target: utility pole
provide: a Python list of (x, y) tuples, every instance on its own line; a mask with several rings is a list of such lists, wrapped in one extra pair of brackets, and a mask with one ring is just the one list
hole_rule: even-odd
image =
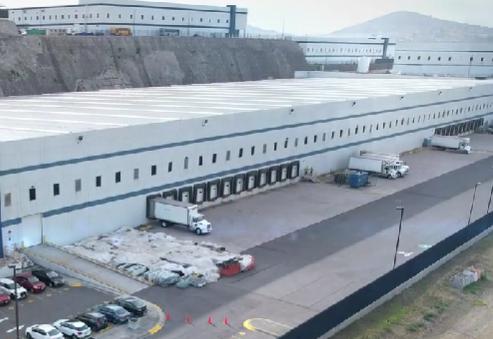
[(479, 182), (475, 184), (474, 190), (470, 212), (468, 221), (468, 225), (470, 225), (472, 214), (474, 206), (476, 195), (477, 189), (480, 184), (481, 186), (481, 183)]
[(20, 339), (19, 326), (19, 318), (18, 303), (17, 286), (16, 277), (17, 269), (15, 264), (14, 264), (7, 266), (12, 269), (13, 269), (14, 288), (15, 300), (15, 312), (16, 332), (16, 338), (19, 339)]
[(400, 220), (399, 225), (398, 234), (395, 251), (393, 265), (393, 270), (395, 269), (396, 265), (398, 250), (400, 241), (400, 237), (402, 229), (402, 224), (404, 212), (404, 207), (398, 207), (395, 209), (400, 211)]

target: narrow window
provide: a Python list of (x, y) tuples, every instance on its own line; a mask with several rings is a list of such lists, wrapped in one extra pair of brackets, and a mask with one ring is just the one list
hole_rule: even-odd
[(152, 165), (151, 168), (151, 176), (155, 176), (157, 173), (157, 167), (156, 165)]
[(230, 161), (231, 157), (231, 152), (229, 149), (226, 153), (226, 161)]
[(255, 146), (251, 146), (251, 155), (252, 157), (255, 153)]
[(173, 162), (169, 162), (168, 165), (168, 172), (172, 172), (173, 168)]
[(115, 183), (120, 183), (121, 181), (121, 172), (119, 171), (120, 172), (116, 172), (115, 175)]
[(81, 179), (76, 179), (75, 182), (75, 192), (80, 192), (82, 188), (82, 183)]
[(352, 129), (348, 128), (348, 138), (351, 134), (351, 130)]
[(263, 154), (266, 154), (267, 152), (267, 144), (263, 144)]
[(304, 142), (305, 145), (309, 144), (308, 143), (308, 137), (305, 137)]
[(7, 207), (11, 206), (12, 201), (11, 194), (12, 193), (6, 193), (4, 196), (4, 206)]
[(199, 156), (198, 165), (201, 166), (203, 165), (203, 156), (201, 156), (203, 155)]
[(289, 138), (286, 138), (284, 142), (284, 147), (285, 149), (288, 148), (289, 140)]
[(184, 169), (188, 169), (189, 163), (189, 159), (190, 158), (186, 157), (184, 159)]
[(379, 124), (377, 122), (376, 127), (377, 132), (379, 129)]
[(32, 201), (36, 200), (36, 189), (33, 187), (32, 186), (29, 190), (29, 200)]
[(299, 140), (297, 139), (299, 138), (295, 138), (294, 145), (296, 147), (298, 147)]
[(54, 196), (58, 196), (60, 193), (60, 185), (58, 183), (54, 183), (56, 184), (53, 184), (53, 194)]
[(133, 176), (134, 180), (138, 180), (140, 175), (139, 173), (139, 169), (137, 168), (135, 168), (133, 172)]
[(217, 161), (217, 155), (215, 152), (212, 157), (212, 162), (214, 165)]
[(343, 130), (341, 129), (339, 133), (339, 137), (342, 138), (343, 134)]
[(314, 143), (317, 143), (318, 136), (316, 135), (314, 135), (313, 140)]
[(325, 142), (326, 140), (326, 133), (323, 133), (322, 137), (322, 141)]
[(365, 133), (366, 131), (366, 125), (364, 125), (362, 129), (362, 133)]
[(331, 139), (334, 139), (335, 135), (335, 133), (333, 130), (331, 134)]
[(243, 157), (243, 148), (240, 148), (239, 151), (238, 157), (241, 158)]
[(101, 187), (102, 185), (102, 177), (100, 176), (96, 176), (95, 183), (96, 187)]
[(278, 144), (276, 141), (274, 144), (273, 150), (274, 148), (274, 151), (277, 151), (278, 145)]
[(386, 128), (386, 124), (385, 121), (382, 125), (382, 129), (385, 129)]
[(356, 126), (355, 131), (355, 135), (357, 135), (359, 130), (359, 126)]

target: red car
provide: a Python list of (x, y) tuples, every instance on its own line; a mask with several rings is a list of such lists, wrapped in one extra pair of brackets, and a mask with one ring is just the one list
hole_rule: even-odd
[(7, 294), (0, 294), (0, 305), (3, 306), (9, 304), (11, 300), (10, 296)]
[(29, 272), (24, 272), (26, 273), (21, 273), (17, 275), (15, 281), (18, 283), (27, 290), (33, 293), (40, 293), (44, 291), (46, 289), (46, 285), (42, 282), (36, 277), (34, 276)]

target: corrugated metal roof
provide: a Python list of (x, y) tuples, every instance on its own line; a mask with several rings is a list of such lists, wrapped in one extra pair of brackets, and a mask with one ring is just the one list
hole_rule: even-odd
[(322, 79), (303, 79), (273, 80), (253, 82), (223, 83), (134, 89), (110, 90), (4, 98), (0, 99), (0, 141), (23, 139), (35, 137), (122, 127), (141, 124), (160, 123), (177, 120), (200, 118), (245, 112), (323, 103), (389, 96), (480, 85), (493, 82), (459, 79), (361, 79), (326, 78)]

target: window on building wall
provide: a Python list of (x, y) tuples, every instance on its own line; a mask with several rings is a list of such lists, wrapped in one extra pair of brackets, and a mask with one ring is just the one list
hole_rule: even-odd
[(429, 62), (431, 60), (431, 56), (428, 56), (427, 59)]
[(359, 130), (359, 126), (356, 126), (355, 131), (355, 135), (357, 135)]
[(141, 15), (141, 20), (144, 20), (145, 18), (145, 16), (143, 15)]
[(75, 192), (80, 192), (82, 188), (82, 183), (81, 179), (76, 179), (75, 182)]
[(419, 56), (418, 55), (417, 60), (421, 60), (421, 56)]
[(231, 152), (229, 149), (226, 153), (226, 161), (230, 161), (231, 157)]
[(240, 148), (238, 153), (238, 157), (241, 158), (243, 157), (243, 148)]
[(348, 135), (347, 133), (348, 137), (351, 136), (351, 130), (352, 129), (348, 128)]
[(318, 137), (319, 136), (315, 135), (313, 137), (313, 142), (316, 143), (317, 143)]
[(175, 21), (175, 17), (172, 17), (172, 21)]
[(343, 130), (341, 129), (339, 133), (339, 137), (342, 138), (343, 134)]
[(286, 138), (284, 142), (284, 147), (285, 149), (288, 148), (289, 140), (289, 138)]
[(60, 185), (59, 183), (55, 183), (54, 185), (53, 183), (53, 194), (54, 196), (58, 196), (60, 193)]
[[(78, 19), (78, 14), (75, 14), (74, 17), (76, 19)], [(44, 17), (43, 18), (44, 20)]]
[(61, 15), (61, 19), (64, 19), (64, 15)]
[(305, 137), (304, 140), (304, 144), (307, 145), (308, 143), (308, 137)]
[(377, 132), (379, 129), (379, 124), (377, 122), (376, 127)]
[(404, 125), (405, 120), (406, 119), (402, 118), (401, 123), (401, 125)]
[(108, 13), (107, 12), (106, 18), (110, 19), (108, 18), (110, 18), (110, 14)]
[(36, 189), (33, 187), (32, 186), (29, 190), (29, 200), (32, 201), (36, 200)]
[(165, 20), (165, 16), (162, 16), (162, 20), (164, 21)]
[(474, 59), (475, 58), (471, 56), (470, 58), (470, 62), (472, 62)]
[(203, 166), (203, 157), (201, 154), (198, 159), (198, 164), (199, 166)]
[(267, 144), (263, 144), (263, 149), (262, 150), (263, 154), (266, 154), (267, 152)]
[(322, 141), (325, 142), (326, 140), (326, 133), (323, 133), (322, 137)]
[(122, 19), (122, 14), (118, 14), (118, 18), (121, 19)]
[(294, 147), (298, 147), (298, 142), (299, 142), (298, 138), (295, 138), (294, 143)]
[(115, 183), (120, 183), (121, 181), (121, 172), (119, 171), (115, 173)]
[(190, 158), (186, 157), (184, 159), (184, 169), (188, 169), (189, 163), (189, 159)]
[(399, 54), (398, 59), (399, 60), (401, 60), (401, 56)]
[(154, 16), (151, 16), (151, 20), (154, 20)]
[(386, 123), (385, 121), (382, 125), (382, 129), (385, 129), (386, 127)]
[(200, 18), (200, 22), (203, 22), (203, 18)]
[(102, 177), (100, 176), (96, 176), (95, 181), (96, 188), (97, 187), (101, 187), (102, 185)]
[(152, 165), (151, 168), (151, 176), (155, 176), (157, 173), (157, 165)]
[(274, 151), (277, 151), (278, 145), (278, 143), (276, 142), (274, 142), (273, 147)]
[(363, 125), (362, 129), (362, 133), (365, 133), (366, 131), (366, 125)]
[(185, 17), (182, 17), (182, 22), (186, 21), (185, 20)]
[(140, 175), (139, 170), (138, 168), (135, 168), (133, 172), (133, 176), (134, 180), (138, 180)]
[(251, 146), (251, 153), (250, 151), (251, 155), (252, 157), (255, 153), (255, 146)]
[(334, 139), (335, 135), (335, 131), (332, 131), (331, 134), (331, 139)]
[[(133, 16), (134, 15), (130, 14), (130, 19), (133, 19)], [(98, 16), (99, 18), (99, 15)]]
[(4, 207), (10, 207), (12, 203), (12, 197), (11, 193), (6, 193), (4, 196)]
[(441, 57), (438, 57), (437, 60), (440, 61), (441, 61)]
[(212, 156), (212, 162), (214, 165), (217, 161), (217, 155), (215, 152)]
[(448, 57), (448, 61), (452, 61), (452, 57)]
[(172, 172), (173, 170), (173, 162), (169, 162), (168, 165), (168, 172)]

